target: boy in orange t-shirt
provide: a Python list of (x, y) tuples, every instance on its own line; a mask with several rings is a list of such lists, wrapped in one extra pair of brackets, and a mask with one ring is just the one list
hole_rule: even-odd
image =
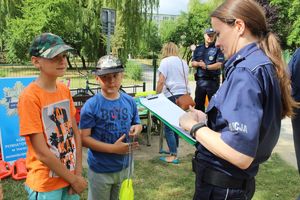
[(63, 76), (66, 70), (67, 64), (66, 58), (67, 52), (72, 50), (73, 48), (65, 44), (59, 36), (49, 33), (44, 33), (34, 39), (29, 51), (33, 65), (41, 71), (38, 78), (27, 87), (22, 93), (19, 98), (18, 108), (20, 121), (20, 135), (25, 137), (28, 148), (26, 160), (26, 164), (28, 171), (25, 187), (28, 193), (28, 199), (65, 199), (79, 199), (78, 195), (88, 186), (81, 174), (82, 170), (82, 150), (81, 141), (75, 119), (75, 107), (69, 89), (62, 83), (56, 82), (57, 78)]

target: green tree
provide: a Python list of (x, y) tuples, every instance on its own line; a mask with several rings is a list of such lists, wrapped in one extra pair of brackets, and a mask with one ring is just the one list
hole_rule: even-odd
[(8, 51), (7, 56), (9, 62), (23, 62), (29, 59), (28, 58), (26, 52), (31, 42), (33, 37), (43, 32), (52, 32), (61, 36), (66, 42), (71, 44), (76, 47), (76, 42), (80, 33), (80, 29), (78, 29), (78, 23), (73, 19), (80, 19), (80, 15), (81, 13), (75, 1), (63, 0), (54, 0), (50, 1), (46, 0), (41, 0), (37, 1), (33, 0), (23, 0), (23, 6), (21, 9), (22, 17), (16, 18), (12, 18), (8, 20), (7, 28), (6, 32), (9, 37), (7, 39), (7, 47)]
[(287, 44), (293, 48), (293, 49), (300, 46), (300, 4), (299, 0), (295, 0), (291, 2), (289, 9), (289, 17), (291, 21), (291, 30), (287, 39)]
[(172, 40), (173, 39), (171, 39), (174, 34), (175, 34), (177, 25), (177, 21), (175, 20), (165, 20), (167, 21), (163, 21), (160, 25), (159, 32), (159, 34), (161, 38), (162, 43), (165, 43)]
[(7, 20), (10, 18), (15, 18), (15, 17), (20, 15), (20, 12), (18, 8), (20, 6), (22, 1), (20, 0), (0, 0), (0, 51), (1, 53), (4, 49), (5, 40), (6, 36), (5, 34), (5, 30), (7, 26)]
[(145, 28), (148, 28), (143, 24), (147, 24), (149, 20), (148, 13), (150, 13), (150, 17), (152, 15), (154, 8), (157, 8), (159, 4), (159, 0), (106, 0), (104, 6), (115, 8), (117, 10), (118, 20), (119, 20), (118, 25), (123, 30), (122, 34), (123, 38), (123, 42), (122, 49), (119, 50), (119, 55), (124, 61), (129, 53), (134, 56), (138, 54), (140, 46), (140, 42), (142, 41), (143, 35), (148, 32)]
[(37, 1), (33, 0), (24, 0), (20, 9), (21, 16), (16, 18), (9, 18), (6, 31), (8, 38), (6, 42), (8, 51), (7, 56), (9, 62), (19, 62), (26, 61), (28, 58), (25, 53), (33, 37), (42, 32), (52, 32), (61, 36), (66, 42), (70, 44), (78, 50), (78, 55), (81, 57), (84, 67), (86, 58), (88, 63), (97, 61), (95, 60), (106, 53), (104, 52), (105, 42), (105, 35), (101, 33), (100, 12), (102, 7), (107, 7), (117, 9), (117, 25), (116, 30), (120, 31), (113, 36), (113, 44), (116, 51), (122, 58), (126, 58), (129, 52), (135, 54), (138, 50), (141, 39), (141, 35), (144, 22), (147, 21), (146, 14), (146, 10), (152, 12), (153, 8), (158, 6), (158, 0), (122, 0), (118, 1), (102, 0), (41, 0)]
[(162, 45), (161, 38), (160, 38), (157, 25), (153, 22), (152, 21), (148, 21), (150, 22), (145, 24), (144, 25), (143, 29), (146, 30), (142, 37), (140, 44), (139, 52), (139, 56), (149, 58), (157, 57), (157, 55), (161, 49)]
[(193, 44), (198, 44), (203, 42), (203, 32), (206, 28), (210, 27), (210, 14), (212, 11), (214, 9), (224, 1), (220, 0), (210, 0), (203, 3), (198, 0), (190, 0), (188, 6), (188, 12), (186, 13), (182, 12), (175, 22), (169, 21), (164, 22), (159, 31), (163, 43), (170, 41), (172, 41), (179, 45), (183, 51), (183, 56), (188, 62), (191, 58), (191, 52), (189, 47)]
[(280, 38), (284, 49), (293, 49), (300, 45), (300, 4), (299, 0), (270, 0), (270, 5), (275, 7), (277, 11), (277, 13), (276, 11), (278, 17), (276, 21), (274, 24), (272, 29)]

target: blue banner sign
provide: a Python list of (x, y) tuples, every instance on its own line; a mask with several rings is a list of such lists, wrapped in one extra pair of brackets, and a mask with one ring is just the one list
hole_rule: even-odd
[(7, 162), (12, 162), (20, 158), (25, 158), (26, 156), (27, 146), (24, 138), (19, 136), (19, 120), (17, 108), (18, 98), (20, 94), (27, 85), (37, 78), (33, 77), (27, 77), (17, 78), (0, 78), (0, 120), (1, 118), (0, 127), (0, 139), (1, 145), (2, 159)]

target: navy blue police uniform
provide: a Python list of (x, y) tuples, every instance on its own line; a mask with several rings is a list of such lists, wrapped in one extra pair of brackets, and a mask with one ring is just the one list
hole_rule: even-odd
[(241, 153), (254, 158), (254, 160), (248, 168), (243, 170), (224, 160), (216, 156), (199, 143), (196, 144), (197, 149), (193, 163), (196, 174), (196, 190), (194, 200), (225, 199), (233, 199), (239, 197), (239, 199), (251, 199), (255, 190), (255, 182), (254, 178), (258, 171), (259, 164), (265, 161), (269, 158), (274, 147), (278, 140), (280, 131), (282, 107), (281, 104), (281, 95), (279, 82), (273, 65), (269, 58), (259, 48), (255, 42), (246, 46), (228, 60), (225, 64), (225, 80), (220, 88), (212, 98), (206, 111), (208, 118), (207, 126), (211, 129), (221, 134), (221, 139), (232, 148)]
[[(291, 77), (292, 95), (295, 101), (300, 102), (300, 48), (298, 48), (293, 55), (289, 63), (289, 69)], [(295, 115), (292, 119), (293, 135), (295, 150), (297, 160), (297, 164), (299, 173), (300, 173), (300, 109), (296, 108), (295, 110), (294, 108)]]
[[(212, 96), (213, 96), (218, 89), (220, 84), (220, 74), (221, 70), (220, 69), (216, 70), (209, 70), (203, 69), (199, 66), (195, 74), (196, 85), (195, 96), (195, 101), (196, 105), (195, 108), (204, 112), (204, 109), (206, 94), (210, 100)], [(194, 52), (192, 59), (192, 61), (198, 61), (202, 60), (206, 65), (210, 65), (215, 63), (218, 62), (224, 62), (224, 56), (220, 50), (219, 48), (215, 47), (214, 43), (205, 48), (205, 44), (204, 44), (197, 46)]]

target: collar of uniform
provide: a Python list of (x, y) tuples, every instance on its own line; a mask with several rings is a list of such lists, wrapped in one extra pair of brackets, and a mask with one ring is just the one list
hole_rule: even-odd
[(208, 48), (215, 47), (215, 42), (211, 43), (207, 46), (209, 47), (206, 47), (205, 43), (204, 46), (206, 48)]
[(227, 74), (227, 73), (231, 67), (235, 67), (238, 63), (245, 59), (248, 55), (255, 51), (259, 48), (257, 43), (253, 43), (249, 44), (244, 47), (230, 58), (231, 59), (228, 59), (224, 65), (225, 74)]

